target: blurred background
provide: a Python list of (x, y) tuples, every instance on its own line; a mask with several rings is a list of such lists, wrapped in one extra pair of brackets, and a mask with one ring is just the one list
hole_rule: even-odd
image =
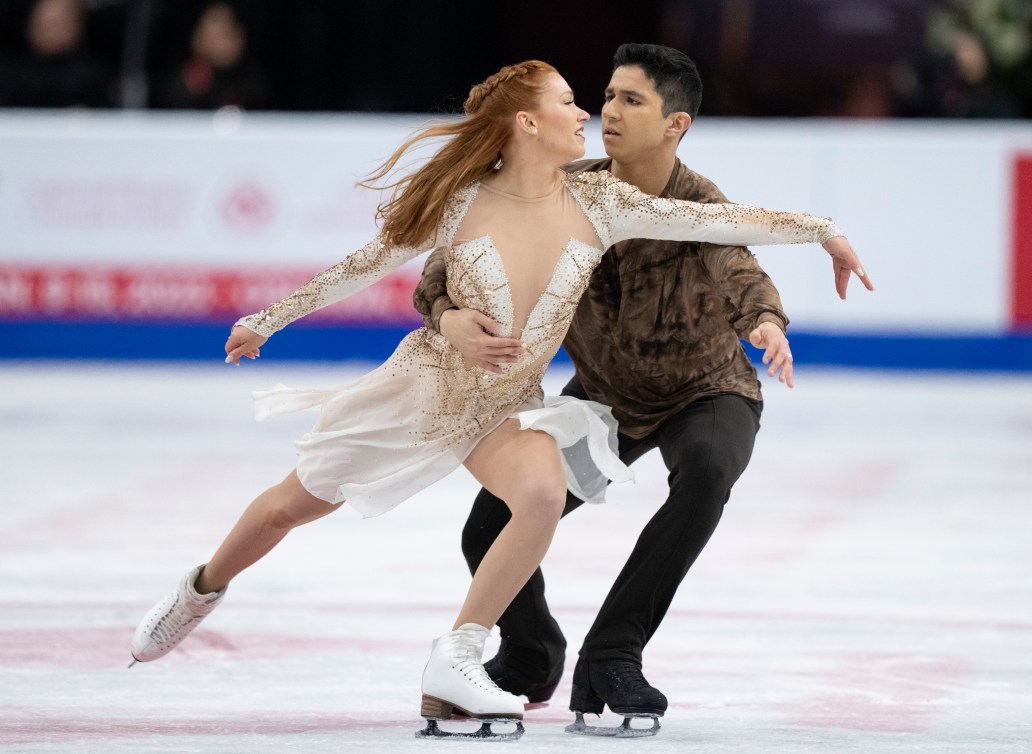
[(504, 64), (530, 57), (545, 58), (562, 70), (586, 105), (599, 103), (607, 78), (605, 61), (619, 43), (632, 40), (660, 42), (686, 51), (699, 63), (707, 88), (702, 115), (761, 117), (782, 116), (1026, 118), (1032, 115), (1032, 6), (1025, 0), (640, 0), (630, 12), (612, 13), (544, 0), (465, 2), (459, 0), (303, 1), (260, 0), (6, 0), (0, 7), (0, 55), (3, 65), (0, 104), (9, 107), (206, 108), (231, 105), (252, 110), (410, 112), (453, 111), (470, 86)]
[[(597, 115), (615, 47), (626, 40), (659, 42), (684, 50), (697, 61), (705, 84), (701, 114), (680, 150), (682, 161), (715, 181), (733, 201), (832, 215), (852, 238), (880, 290), (871, 296), (857, 287), (844, 305), (833, 296), (829, 265), (814, 249), (757, 250), (784, 295), (797, 356), (802, 362), (916, 368), (1032, 370), (1032, 0), (642, 0), (621, 13), (541, 0), (519, 2), (275, 0), (4, 0), (0, 5), (0, 327), (0, 358), (157, 358), (144, 343), (159, 334), (167, 345), (161, 358), (205, 358), (219, 349), (227, 323), (278, 298), (376, 233), (372, 219), (379, 195), (353, 188), (414, 128), (458, 111), (469, 87), (504, 64), (533, 56), (555, 63), (577, 92), (579, 104)], [(354, 300), (320, 315), (278, 340), (283, 357), (309, 357), (326, 329), (349, 328), (349, 350), (321, 356), (381, 358), (416, 320), (408, 300), (420, 267), (414, 263)], [(593, 134), (588, 154), (602, 155), (601, 141)]]

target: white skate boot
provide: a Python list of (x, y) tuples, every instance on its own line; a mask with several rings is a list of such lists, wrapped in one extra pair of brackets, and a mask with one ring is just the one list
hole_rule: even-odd
[[(518, 739), (523, 733), (522, 718), (524, 707), (523, 699), (502, 690), (491, 680), (482, 663), (482, 657), (489, 630), (477, 624), (468, 623), (434, 641), (431, 656), (423, 673), (421, 715), (428, 720), (427, 728), (417, 733), (417, 737), (447, 737), (510, 740)], [(481, 729), (474, 733), (453, 733), (439, 730), (437, 720), (471, 719), (483, 722)], [(491, 730), (491, 722), (516, 723), (516, 731), (499, 735)]]
[(132, 640), (131, 653), (134, 659), (129, 667), (138, 662), (146, 662), (161, 658), (175, 648), (223, 599), (226, 589), (210, 594), (199, 594), (194, 587), (197, 578), (204, 566), (202, 565), (191, 570), (183, 579), (175, 590), (151, 608), (136, 630)]

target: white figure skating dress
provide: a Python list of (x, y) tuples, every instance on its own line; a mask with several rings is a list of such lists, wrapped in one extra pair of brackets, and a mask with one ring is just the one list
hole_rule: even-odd
[(299, 479), (307, 490), (324, 501), (347, 502), (365, 516), (380, 515), (459, 467), (480, 439), (511, 417), (524, 428), (549, 432), (563, 451), (568, 488), (588, 502), (602, 502), (608, 480), (625, 481), (633, 476), (616, 455), (616, 425), (607, 406), (567, 397), (544, 398), (540, 384), (548, 364), (559, 348), (593, 272), (606, 248), (619, 241), (632, 238), (713, 242), (730, 245), (821, 242), (841, 233), (830, 219), (765, 210), (734, 204), (704, 204), (651, 197), (603, 172), (567, 174), (552, 194), (525, 200), (476, 181), (451, 196), (435, 237), (416, 247), (393, 246), (383, 234), (282, 301), (238, 323), (266, 337), (297, 319), (360, 290), (433, 246), (447, 246), (447, 286), (452, 301), (480, 311), (498, 323), (504, 336), (521, 337), (526, 350), (516, 363), (503, 364), (501, 375), (463, 364), (463, 358), (441, 335), (423, 328), (408, 334), (385, 363), (349, 385), (329, 390), (292, 389), (281, 385), (255, 395), (257, 418), (310, 407), (322, 410), (315, 427), (297, 442)]

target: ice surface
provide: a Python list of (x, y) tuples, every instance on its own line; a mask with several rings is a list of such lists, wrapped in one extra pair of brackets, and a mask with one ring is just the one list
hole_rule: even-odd
[[(416, 740), (420, 677), (431, 639), (449, 629), (469, 580), (459, 551), (459, 531), (477, 486), (463, 470), (383, 517), (364, 521), (347, 509), (293, 533), (276, 551), (233, 583), (224, 604), (174, 655), (127, 670), (129, 638), (139, 618), (189, 567), (204, 561), (252, 496), (287, 473), (293, 462), (292, 442), (313, 420), (309, 413), (256, 424), (250, 418), (249, 391), (275, 384), (333, 386), (358, 374), (354, 366), (278, 364), (270, 360), (242, 366), (1, 364), (0, 382), (0, 752), (347, 752), (456, 751), (495, 744)], [(583, 508), (563, 522), (545, 565), (551, 604), (570, 641), (567, 672), (550, 706), (528, 712), (525, 738), (511, 746), (527, 752), (649, 751), (654, 752), (1032, 752), (1032, 377), (800, 371), (795, 391), (766, 382), (767, 406), (753, 462), (737, 486), (713, 541), (692, 570), (645, 656), (645, 674), (672, 702), (658, 738), (615, 741), (566, 735), (570, 677), (578, 643), (643, 524), (665, 496), (665, 468), (655, 452), (637, 463), (637, 483), (612, 488), (608, 506)], [(569, 373), (557, 368), (547, 378), (554, 392)]]

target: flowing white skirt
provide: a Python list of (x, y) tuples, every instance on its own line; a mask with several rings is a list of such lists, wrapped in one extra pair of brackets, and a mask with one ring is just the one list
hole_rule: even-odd
[(346, 502), (365, 518), (382, 514), (458, 468), (479, 440), (508, 418), (519, 419), (521, 429), (541, 430), (553, 436), (562, 450), (567, 486), (578, 497), (592, 503), (603, 502), (607, 483), (633, 480), (633, 472), (620, 461), (617, 450), (617, 424), (608, 406), (570, 397), (540, 397), (540, 392), (484, 423), (476, 419), (456, 426), (441, 423), (440, 412), (444, 390), (454, 389), (455, 376), (446, 369), (426, 368), (429, 357), (437, 368), (441, 338), (419, 329), (405, 338), (387, 362), (350, 384), (333, 390), (295, 389), (283, 385), (254, 393), (256, 419), (306, 409), (320, 409), (320, 416), (312, 430), (297, 441), (299, 480), (312, 495), (333, 503)]

